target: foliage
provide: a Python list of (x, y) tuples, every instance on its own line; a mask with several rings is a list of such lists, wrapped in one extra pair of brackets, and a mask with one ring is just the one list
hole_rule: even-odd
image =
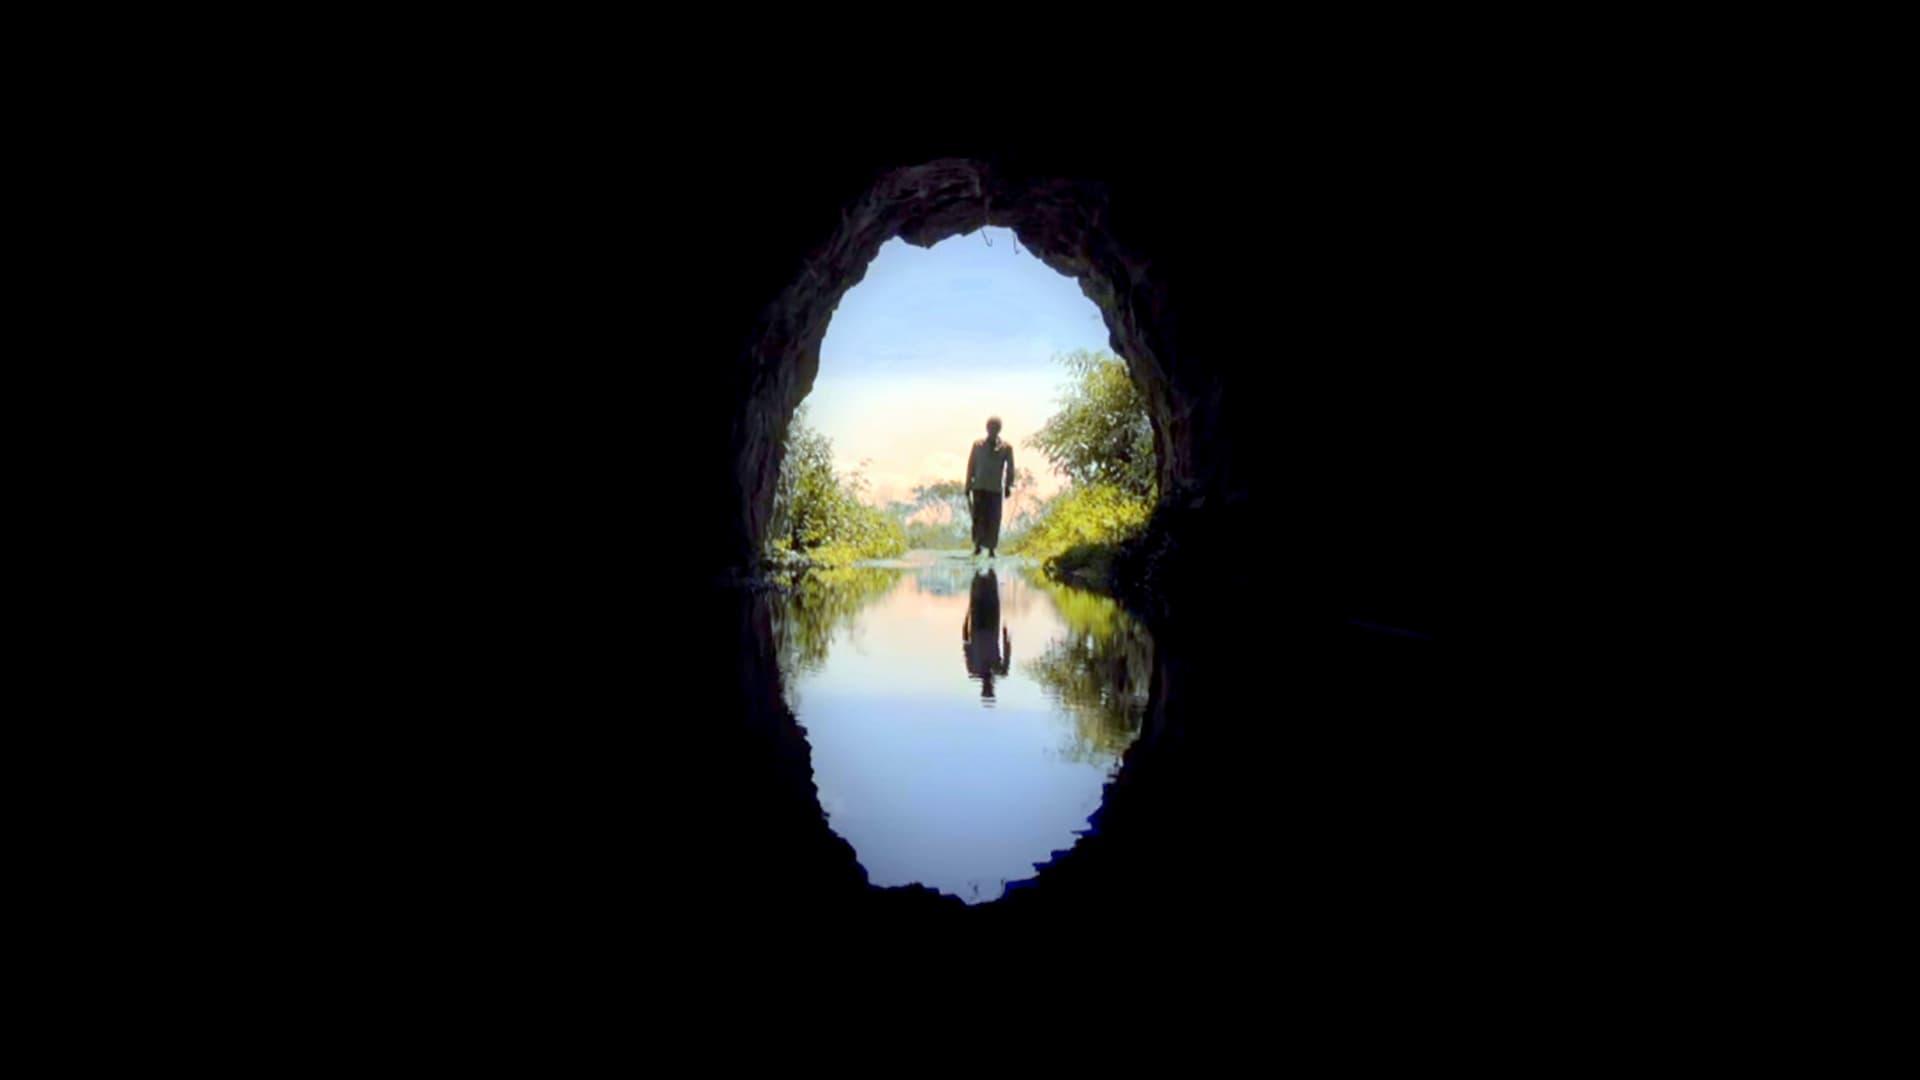
[(790, 569), (798, 565), (839, 566), (861, 559), (895, 557), (908, 549), (905, 530), (896, 518), (859, 500), (866, 483), (859, 471), (842, 479), (833, 466), (831, 439), (807, 425), (804, 410), (797, 412), (789, 428), (785, 454), (777, 484), (765, 556), (774, 569)]
[(915, 522), (904, 525), (908, 547), (919, 549), (956, 549), (965, 546), (968, 541), (967, 523), (963, 521), (956, 520), (945, 522)]
[(1067, 623), (1070, 633), (1021, 667), (1067, 711), (1074, 721), (1073, 739), (1065, 754), (1071, 760), (1102, 761), (1119, 757), (1139, 733), (1147, 705), (1152, 669), (1152, 644), (1149, 635), (1111, 599), (1043, 580), (1035, 583), (1047, 592)]
[(1079, 350), (1057, 358), (1076, 374), (1076, 382), (1061, 401), (1061, 407), (1029, 441), (1077, 485), (1107, 485), (1149, 502), (1155, 497), (1156, 463), (1152, 431), (1143, 397), (1123, 361), (1110, 353)]
[(910, 545), (916, 548), (937, 548), (962, 547), (970, 542), (970, 512), (967, 502), (965, 485), (957, 481), (942, 481), (916, 487), (912, 490), (914, 513), (931, 506), (945, 506), (949, 512), (944, 522), (919, 522), (906, 526)]
[[(1022, 537), (1008, 546), (1009, 552), (1039, 560), (1050, 576), (1063, 577), (1104, 553), (1109, 555), (1114, 546), (1140, 533), (1150, 515), (1152, 504), (1146, 497), (1138, 496), (1111, 485), (1073, 486), (1050, 502), (1038, 520)], [(1101, 566), (1088, 576), (1103, 577)]]
[(835, 631), (853, 624), (860, 611), (892, 590), (901, 579), (899, 571), (857, 567), (842, 567), (810, 572), (793, 581), (785, 601), (772, 604), (772, 628), (780, 664), (790, 676), (799, 672), (817, 670), (824, 664)]

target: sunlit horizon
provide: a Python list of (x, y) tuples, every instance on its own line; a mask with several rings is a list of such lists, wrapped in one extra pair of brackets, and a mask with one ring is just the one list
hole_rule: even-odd
[(1016, 467), (1033, 473), (1036, 497), (1050, 497), (1067, 482), (1028, 441), (1055, 411), (1071, 377), (1055, 358), (1072, 350), (1108, 350), (1108, 334), (1097, 307), (1080, 292), (1077, 282), (1056, 272), (1019, 246), (1009, 229), (990, 228), (922, 249), (895, 238), (883, 245), (860, 284), (848, 291), (832, 318), (822, 344), (819, 374), (804, 403), (809, 424), (833, 441), (836, 468), (844, 477), (860, 470), (869, 482), (864, 498), (873, 505), (911, 501), (913, 487), (943, 480), (961, 481), (969, 446), (984, 435), (986, 417), (997, 414), (1004, 422), (1003, 436), (1014, 445)]

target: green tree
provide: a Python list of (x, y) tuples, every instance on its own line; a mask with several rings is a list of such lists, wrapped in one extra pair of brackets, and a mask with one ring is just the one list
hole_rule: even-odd
[(1076, 380), (1061, 401), (1061, 407), (1028, 442), (1042, 451), (1055, 467), (1079, 486), (1107, 485), (1149, 502), (1155, 497), (1156, 465), (1152, 432), (1144, 399), (1123, 361), (1110, 353), (1079, 350), (1057, 358), (1075, 374)]
[(911, 492), (917, 506), (946, 505), (952, 512), (954, 520), (966, 519), (969, 513), (966, 486), (958, 481), (939, 481), (934, 483), (917, 486)]

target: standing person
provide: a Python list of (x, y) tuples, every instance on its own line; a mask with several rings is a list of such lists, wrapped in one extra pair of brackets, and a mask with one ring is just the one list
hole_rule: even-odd
[(996, 415), (986, 421), (987, 438), (973, 443), (968, 462), (966, 484), (972, 517), (973, 556), (978, 556), (983, 546), (993, 558), (998, 544), (1003, 499), (1012, 493), (1014, 467), (1011, 446), (1000, 439), (1001, 421)]

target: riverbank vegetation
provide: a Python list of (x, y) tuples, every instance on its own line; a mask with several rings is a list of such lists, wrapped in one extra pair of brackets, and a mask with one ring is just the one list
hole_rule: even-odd
[(1081, 350), (1059, 358), (1075, 376), (1057, 411), (1029, 442), (1069, 479), (1070, 487), (1049, 503), (1025, 534), (1009, 544), (1008, 551), (1036, 559), (1051, 578), (1094, 587), (1110, 587), (1113, 560), (1121, 545), (1141, 534), (1157, 497), (1157, 463), (1145, 401), (1122, 359), (1109, 353)]
[(867, 481), (857, 470), (844, 478), (834, 468), (831, 439), (808, 426), (804, 407), (796, 413), (789, 427), (785, 457), (775, 489), (774, 505), (764, 555), (768, 568), (777, 573), (792, 573), (807, 569), (843, 567), (859, 560), (895, 557), (909, 549), (906, 531), (899, 520), (863, 501)]

